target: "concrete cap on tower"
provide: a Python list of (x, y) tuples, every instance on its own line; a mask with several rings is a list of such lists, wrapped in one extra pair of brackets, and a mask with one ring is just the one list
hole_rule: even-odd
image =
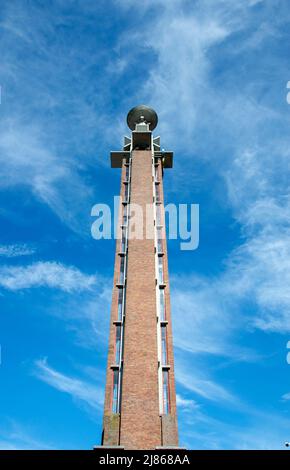
[(128, 126), (131, 130), (135, 130), (135, 127), (137, 123), (144, 122), (148, 124), (149, 124), (149, 128), (151, 131), (156, 128), (158, 121), (158, 117), (156, 112), (151, 108), (147, 106), (143, 105), (140, 105), (135, 107), (130, 110), (127, 116), (127, 122)]

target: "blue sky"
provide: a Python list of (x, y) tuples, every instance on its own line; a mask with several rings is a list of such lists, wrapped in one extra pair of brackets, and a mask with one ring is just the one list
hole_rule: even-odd
[(287, 0), (169, 0), (148, 0), (141, 2), (130, 0), (74, 0), (32, 1), (2, 0), (0, 12), (1, 63), (0, 148), (0, 307), (0, 338), (2, 357), (0, 372), (0, 448), (87, 449), (100, 442), (107, 344), (115, 241), (91, 239), (91, 207), (97, 202), (113, 204), (113, 196), (119, 192), (119, 172), (110, 168), (109, 151), (121, 149), (122, 136), (127, 133), (125, 118), (129, 109), (139, 103), (150, 104), (158, 113), (162, 146), (175, 152), (174, 169), (165, 173), (166, 202), (200, 204), (200, 245), (196, 251), (179, 251), (179, 241), (168, 242), (171, 281), (180, 444), (192, 449), (264, 449), (283, 448), (284, 441), (290, 439), (290, 367), (286, 361), (286, 345), (290, 337), (290, 272), (289, 217), (290, 107), (286, 100), (289, 71), (289, 6)]

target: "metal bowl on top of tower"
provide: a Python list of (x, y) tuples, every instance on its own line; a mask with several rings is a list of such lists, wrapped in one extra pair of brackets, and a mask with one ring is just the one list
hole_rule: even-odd
[(130, 110), (127, 116), (127, 121), (128, 127), (132, 130), (136, 129), (135, 128), (136, 124), (143, 122), (149, 123), (149, 127), (150, 131), (151, 131), (156, 128), (158, 121), (158, 117), (156, 112), (151, 108), (145, 105), (140, 105), (135, 107)]

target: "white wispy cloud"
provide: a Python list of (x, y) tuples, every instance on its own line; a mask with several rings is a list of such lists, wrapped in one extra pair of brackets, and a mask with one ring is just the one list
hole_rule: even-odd
[(193, 409), (199, 408), (200, 405), (194, 400), (192, 399), (185, 398), (179, 394), (176, 394), (176, 402), (179, 410), (180, 409), (181, 409), (189, 411)]
[[(268, 157), (263, 158), (263, 151), (259, 149), (242, 152), (228, 168), (226, 178), (229, 199), (236, 219), (241, 227), (243, 242), (227, 255), (219, 275), (208, 278), (202, 278), (198, 276), (188, 277), (179, 282), (177, 278), (173, 292), (173, 305), (178, 315), (176, 319), (182, 314), (193, 326), (193, 337), (196, 348), (211, 353), (230, 352), (229, 339), (233, 332), (243, 326), (284, 333), (290, 330), (290, 299), (288, 286), (290, 281), (290, 243), (290, 207), (288, 181), (284, 178), (283, 173), (287, 174), (288, 152), (280, 148), (279, 166)], [(183, 325), (176, 321), (177, 345), (186, 348), (193, 348)], [(242, 303), (248, 300), (256, 306), (256, 313), (248, 314)], [(247, 351), (241, 351), (241, 356), (247, 355)], [(234, 348), (232, 352), (235, 356)]]
[[(191, 4), (185, 0), (180, 0), (169, 2), (163, 0), (143, 2), (142, 6), (132, 0), (116, 2), (122, 7), (130, 8), (142, 19), (143, 26), (142, 31), (133, 30), (132, 34), (134, 38), (136, 55), (140, 53), (146, 48), (150, 51), (154, 59), (144, 83), (141, 96), (146, 101), (157, 108), (160, 118), (159, 131), (163, 139), (179, 151), (188, 155), (196, 149), (200, 131), (202, 127), (208, 133), (207, 140), (211, 138), (211, 129), (205, 129), (211, 120), (211, 127), (215, 127), (216, 118), (222, 113), (224, 125), (231, 127), (235, 124), (230, 122), (231, 112), (231, 100), (235, 97), (228, 93), (224, 97), (223, 90), (218, 90), (212, 78), (212, 71), (215, 56), (210, 55), (212, 50), (216, 51), (218, 46), (225, 44), (232, 35), (245, 30), (251, 26), (253, 19), (251, 14), (253, 2), (240, 0), (234, 2), (226, 0), (217, 0), (213, 8), (211, 1), (196, 2)], [(243, 96), (243, 107), (236, 107), (235, 112), (241, 116), (250, 103), (249, 99)], [(126, 34), (122, 41), (123, 46), (130, 55), (131, 41)], [(230, 121), (225, 123), (225, 109)], [(149, 16), (148, 11), (155, 12), (154, 17)], [(140, 100), (140, 89), (136, 98)], [(248, 49), (252, 46), (249, 40)]]
[(221, 276), (220, 283), (226, 286), (225, 291), (239, 300), (247, 297), (252, 299), (258, 307), (259, 311), (256, 317), (252, 320), (255, 326), (264, 330), (283, 332), (289, 331), (290, 325), (290, 298), (288, 294), (290, 251), (289, 239), (290, 231), (290, 220), (289, 180), (284, 176), (288, 174), (289, 149), (285, 149), (285, 144), (283, 140), (275, 149), (270, 145), (242, 152), (234, 161), (227, 173), (226, 179), (231, 203), (236, 218), (241, 225), (245, 241), (229, 255), (226, 265), (226, 272)]
[[(175, 334), (174, 338), (176, 347), (192, 353), (212, 354), (224, 356), (241, 361), (256, 361), (261, 359), (259, 353), (244, 347), (239, 341), (238, 332), (242, 329), (247, 332), (257, 329), (285, 333), (290, 331), (290, 299), (289, 292), (290, 274), (289, 267), (290, 259), (289, 230), (286, 223), (283, 228), (277, 226), (277, 218), (281, 216), (281, 211), (288, 218), (288, 210), (277, 207), (278, 215), (273, 212), (272, 229), (265, 226), (272, 222), (267, 221), (260, 232), (248, 238), (246, 242), (233, 251), (225, 262), (223, 271), (217, 276), (206, 278), (195, 276), (186, 276), (182, 278), (173, 278), (172, 301), (172, 309)], [(264, 206), (270, 210), (266, 213), (271, 214), (271, 203)], [(245, 307), (250, 302), (253, 308)], [(189, 335), (188, 326), (191, 325), (191, 332)], [(259, 214), (264, 217), (263, 210)]]
[[(254, 405), (247, 404), (241, 397), (235, 397), (235, 400), (213, 400), (210, 413), (208, 410), (205, 403), (199, 406), (192, 406), (189, 414), (187, 408), (182, 406), (182, 400), (178, 408), (181, 434), (180, 437), (181, 444), (191, 449), (257, 449), (261, 450), (280, 449), (284, 448), (284, 442), (288, 440), (289, 422), (288, 418), (272, 410), (268, 410), (265, 406), (261, 409), (259, 401)], [(190, 368), (184, 371), (185, 379), (185, 383), (190, 381)], [(204, 397), (199, 393), (201, 402)], [(235, 418), (233, 423), (233, 410), (235, 414)], [(193, 376), (195, 372), (193, 369)]]
[(244, 346), (237, 341), (236, 336), (239, 329), (247, 325), (247, 317), (238, 314), (238, 297), (229, 293), (228, 289), (235, 289), (228, 279), (227, 283), (222, 279), (202, 278), (198, 276), (179, 276), (171, 277), (171, 290), (172, 314), (174, 333), (174, 346), (186, 354), (215, 355), (228, 358), (230, 360), (252, 362), (258, 361), (260, 358), (258, 353)]
[(12, 258), (31, 255), (35, 253), (36, 251), (35, 247), (25, 244), (12, 244), (8, 245), (0, 245), (0, 256), (8, 258)]
[(37, 262), (27, 266), (2, 266), (0, 269), (0, 286), (6, 289), (13, 291), (38, 287), (45, 287), (62, 290), (68, 292), (87, 290), (91, 289), (96, 282), (96, 277), (93, 275), (88, 275), (83, 273), (75, 267), (70, 266), (66, 266), (60, 263), (54, 262)]
[(0, 450), (50, 450), (56, 447), (54, 445), (41, 439), (37, 434), (36, 430), (31, 428), (31, 426), (25, 426), (12, 419), (7, 419), (2, 421), (0, 428)]
[(290, 400), (290, 392), (285, 394), (282, 396), (282, 399), (287, 401)]
[[(78, 16), (63, 14), (60, 1), (48, 8), (33, 3), (25, 7), (19, 3), (5, 2), (1, 13), (0, 30), (2, 49), (0, 73), (2, 96), (0, 135), (0, 161), (1, 165), (0, 188), (24, 188), (32, 193), (36, 199), (48, 205), (53, 212), (66, 224), (75, 231), (82, 234), (89, 234), (89, 211), (98, 196), (98, 185), (91, 185), (84, 174), (92, 165), (91, 154), (101, 166), (105, 160), (98, 157), (100, 150), (96, 151), (97, 136), (102, 135), (101, 142), (104, 146), (107, 138), (107, 129), (111, 123), (106, 112), (107, 81), (103, 74), (94, 74), (94, 80), (90, 79), (90, 69), (103, 62), (102, 52), (91, 44), (89, 37), (81, 34), (75, 44), (70, 41), (66, 42), (60, 32), (59, 25), (77, 28), (80, 22)], [(89, 2), (82, 2), (82, 7), (78, 8), (82, 24), (90, 24), (92, 17), (98, 18), (99, 5), (89, 6)], [(28, 51), (22, 55), (23, 46)], [(107, 79), (114, 73), (108, 71)]]
[(280, 416), (270, 412), (260, 412), (253, 408), (244, 413), (242, 421), (237, 421), (233, 424), (227, 416), (223, 415), (223, 419), (218, 418), (214, 418), (200, 409), (192, 409), (191, 413), (183, 413), (183, 432), (181, 438), (184, 445), (191, 449), (224, 450), (248, 450), (252, 449), (261, 450), (281, 450), (285, 448), (284, 442), (288, 440), (289, 430), (289, 419)]
[(19, 256), (27, 256), (32, 255), (36, 252), (36, 248), (32, 246), (25, 244), (15, 244), (13, 245), (0, 245), (0, 256), (2, 256), (5, 258), (15, 258)]
[[(214, 288), (209, 289), (206, 280), (195, 278), (188, 279), (188, 278), (181, 279), (174, 276), (171, 280), (172, 287), (171, 291), (172, 297), (172, 310), (174, 330), (174, 342), (175, 346), (189, 352), (195, 352), (211, 354), (226, 354), (226, 338), (229, 337), (231, 330), (227, 310), (224, 309), (223, 300), (217, 293)], [(191, 326), (189, 335), (188, 325)], [(181, 317), (184, 321), (179, 321)]]
[(110, 286), (111, 282), (108, 279), (98, 276), (98, 281), (95, 285), (93, 290), (88, 290), (79, 295), (67, 297), (66, 295), (58, 297), (45, 311), (46, 314), (50, 314), (65, 322), (69, 331), (73, 333), (74, 337), (74, 341), (77, 345), (87, 349), (98, 350), (103, 349), (107, 344), (109, 332), (110, 307), (112, 292)]
[(61, 220), (71, 226), (74, 230), (78, 232), (78, 225), (74, 218), (76, 213), (79, 213), (79, 228), (82, 229), (82, 213), (90, 211), (85, 207), (92, 193), (79, 176), (77, 170), (77, 162), (69, 161), (65, 155), (52, 148), (46, 141), (44, 130), (37, 124), (28, 124), (24, 125), (17, 119), (10, 118), (7, 120), (3, 119), (0, 128), (0, 158), (2, 169), (0, 180), (0, 185), (3, 189), (19, 187), (24, 185), (32, 191), (36, 197), (46, 204), (59, 216)]
[(46, 359), (35, 360), (35, 368), (33, 373), (36, 377), (54, 388), (71, 396), (75, 400), (89, 406), (90, 408), (100, 410), (103, 405), (103, 388), (99, 387), (96, 385), (72, 376), (66, 375), (49, 366)]
[(187, 390), (204, 398), (207, 400), (215, 402), (222, 402), (225, 404), (233, 404), (238, 405), (240, 400), (233, 394), (223, 386), (215, 382), (203, 372), (196, 367), (189, 367), (189, 362), (180, 359), (179, 356), (176, 356), (176, 366), (175, 375), (177, 383)]

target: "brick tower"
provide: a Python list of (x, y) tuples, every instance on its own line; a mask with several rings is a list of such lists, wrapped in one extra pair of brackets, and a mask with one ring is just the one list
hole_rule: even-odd
[(157, 125), (158, 118), (154, 110), (142, 105), (132, 109), (127, 115), (127, 123), (132, 131), (131, 138), (125, 137), (123, 151), (111, 152), (111, 168), (122, 168), (121, 179), (121, 199), (119, 211), (119, 233), (116, 249), (106, 386), (103, 426), (102, 446), (129, 449), (155, 449), (161, 447), (178, 447), (175, 386), (167, 254), (163, 197), (163, 172), (165, 168), (172, 168), (173, 153), (160, 151), (160, 137), (153, 138), (152, 131)]

